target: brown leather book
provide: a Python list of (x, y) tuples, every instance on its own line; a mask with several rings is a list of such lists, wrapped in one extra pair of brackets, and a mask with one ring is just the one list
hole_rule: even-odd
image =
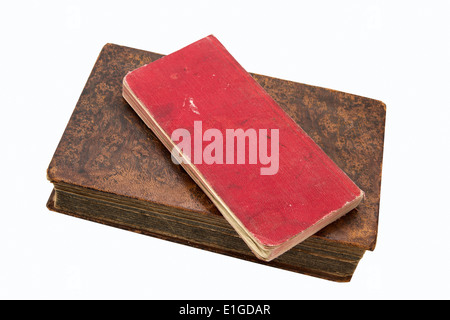
[(270, 262), (257, 259), (244, 242), (208, 198), (180, 166), (173, 163), (170, 154), (122, 97), (122, 79), (128, 72), (163, 57), (162, 55), (107, 43), (100, 54), (77, 104), (49, 166), (47, 176), (55, 187), (46, 205), (51, 210), (116, 227), (279, 268), (336, 281), (350, 281), (358, 263), (366, 250), (374, 250), (377, 237), (385, 115), (385, 105), (379, 101), (350, 94), (255, 74), (254, 78), (354, 182), (365, 191), (365, 198), (356, 209)]

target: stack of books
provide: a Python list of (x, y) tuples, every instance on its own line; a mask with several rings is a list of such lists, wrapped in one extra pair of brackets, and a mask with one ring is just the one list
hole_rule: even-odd
[[(100, 223), (282, 269), (340, 282), (350, 281), (359, 262), (366, 250), (374, 250), (377, 236), (386, 105), (380, 101), (337, 91), (245, 72), (214, 37), (210, 36), (162, 59), (163, 55), (112, 44), (105, 45), (98, 58), (48, 168), (47, 175), (54, 188), (47, 203), (50, 210)], [(208, 123), (222, 124), (231, 119), (243, 126), (249, 118), (249, 126), (255, 127), (260, 119), (271, 119), (266, 127), (280, 127), (279, 142), (281, 147), (278, 172), (249, 178), (250, 172), (263, 169), (250, 163), (247, 155), (243, 164), (221, 164), (225, 171), (194, 161), (170, 139), (170, 131), (181, 123), (186, 127), (202, 120), (204, 132)], [(245, 101), (231, 115), (220, 115), (225, 100), (234, 96), (233, 106)], [(224, 93), (211, 93), (216, 82), (223, 88)], [(182, 166), (173, 161), (175, 151), (180, 158)], [(212, 110), (211, 101), (216, 101), (218, 110)], [(261, 185), (266, 181), (276, 181), (270, 185)], [(287, 132), (293, 136), (284, 141)], [(203, 78), (196, 85), (195, 78)], [(175, 124), (176, 119), (186, 121)], [(269, 110), (275, 110), (276, 118)], [(229, 128), (223, 124), (219, 129)]]

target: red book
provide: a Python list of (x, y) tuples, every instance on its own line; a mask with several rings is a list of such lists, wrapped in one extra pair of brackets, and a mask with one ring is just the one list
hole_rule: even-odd
[(353, 209), (360, 203), (364, 194), (351, 180), (321, 149), (277, 104), (239, 64), (214, 36), (208, 36), (182, 49), (127, 74), (123, 82), (123, 96), (147, 125), (172, 153), (172, 159), (182, 166), (210, 198), (259, 259), (270, 261)]

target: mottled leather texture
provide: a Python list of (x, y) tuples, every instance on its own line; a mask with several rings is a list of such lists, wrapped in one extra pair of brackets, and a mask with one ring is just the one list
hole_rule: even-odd
[[(159, 54), (107, 43), (102, 50), (87, 82), (48, 168), (48, 179), (54, 183), (61, 182), (149, 202), (153, 204), (176, 208), (202, 215), (221, 215), (209, 199), (180, 166), (172, 163), (170, 154), (122, 97), (122, 79), (128, 72), (163, 57)], [(385, 118), (386, 106), (380, 101), (332, 90), (255, 74), (251, 74), (275, 100), (313, 139), (329, 156), (365, 193), (366, 197), (357, 208), (313, 236), (327, 239), (369, 250), (374, 250), (377, 237)]]

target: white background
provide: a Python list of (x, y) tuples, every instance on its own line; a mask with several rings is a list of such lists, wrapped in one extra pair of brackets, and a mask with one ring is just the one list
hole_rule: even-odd
[[(391, 299), (450, 298), (450, 227), (449, 193), (450, 107), (450, 6), (448, 1), (229, 1), (103, 1), (2, 1), (0, 8), (1, 55), (0, 174), (0, 298), (51, 299), (352, 299)], [(102, 46), (109, 42), (165, 54), (169, 53), (213, 33), (248, 71), (347, 92), (382, 100), (387, 104), (387, 117), (378, 244), (376, 250), (365, 255), (350, 283), (340, 284), (256, 264), (120, 230), (48, 211), (45, 206), (52, 187), (46, 179), (46, 169)]]

